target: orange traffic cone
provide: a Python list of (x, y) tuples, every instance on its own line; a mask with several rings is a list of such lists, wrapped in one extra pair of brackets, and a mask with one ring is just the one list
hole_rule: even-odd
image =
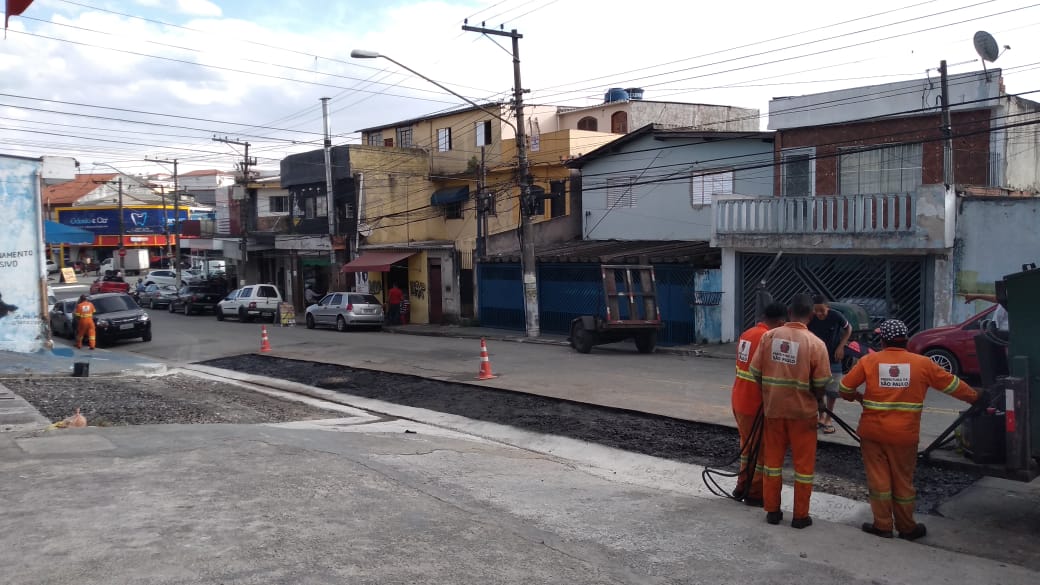
[(262, 325), (261, 341), (260, 352), (270, 352), (271, 348), (266, 330), (266, 326)]
[(492, 379), (497, 377), (492, 372), (491, 365), (490, 363), (485, 339), (481, 337), (481, 353), (480, 357), (481, 361), (479, 372), (477, 379), (482, 380)]

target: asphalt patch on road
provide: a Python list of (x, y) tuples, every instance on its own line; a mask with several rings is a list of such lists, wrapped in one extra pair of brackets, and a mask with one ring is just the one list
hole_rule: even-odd
[(169, 375), (160, 377), (9, 378), (2, 380), (4, 385), (37, 408), (43, 416), (54, 422), (65, 419), (78, 408), (91, 426), (162, 424), (204, 424), (225, 423), (242, 424), (275, 423), (340, 417), (339, 413), (273, 397), (230, 384), (200, 379), (194, 376)]
[[(716, 466), (735, 458), (739, 436), (733, 428), (510, 391), (337, 365), (249, 354), (200, 362), (204, 365), (295, 382), (353, 395), (506, 425), (533, 432), (562, 436), (637, 453), (705, 466)], [(864, 501), (868, 498), (860, 450), (848, 446), (820, 442), (817, 451), (815, 490)], [(922, 463), (917, 469), (918, 512), (933, 513), (939, 505), (978, 479), (979, 475)]]

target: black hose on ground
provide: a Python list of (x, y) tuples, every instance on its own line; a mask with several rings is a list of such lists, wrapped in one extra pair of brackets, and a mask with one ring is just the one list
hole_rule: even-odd
[[(747, 441), (734, 457), (725, 462), (706, 466), (702, 472), (702, 480), (711, 493), (718, 496), (741, 501), (748, 496), (755, 473), (762, 442), (764, 419), (763, 408), (760, 406), (753, 422)], [(745, 467), (745, 474), (742, 493), (729, 493), (719, 485), (718, 478), (734, 478), (740, 476), (740, 472), (726, 471), (722, 469), (737, 463), (743, 455), (747, 456), (748, 463)]]

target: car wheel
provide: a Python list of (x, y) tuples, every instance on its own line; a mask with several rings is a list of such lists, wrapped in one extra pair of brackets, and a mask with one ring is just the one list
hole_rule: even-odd
[(306, 317), (306, 327), (309, 329), (314, 329), (315, 327), (315, 323), (314, 318), (312, 314), (307, 314)]
[(219, 321), (223, 321), (225, 317), (225, 316), (221, 308), (217, 307), (215, 310), (216, 319)]
[(341, 315), (337, 317), (336, 326), (337, 331), (342, 332), (347, 331), (347, 324), (344, 318)]
[(152, 339), (152, 333), (150, 329), (149, 328), (142, 336), (142, 341), (146, 342), (150, 342)]
[(960, 366), (959, 362), (954, 354), (946, 349), (938, 348), (933, 348), (924, 352), (923, 354), (945, 370), (956, 376), (960, 375)]
[(173, 313), (175, 313), (175, 306), (173, 302), (171, 301), (168, 305), (168, 312)]
[(241, 322), (251, 322), (252, 320), (248, 315), (244, 307), (240, 307), (238, 310), (238, 317)]
[(154, 298), (150, 298), (149, 301), (149, 309), (154, 310), (155, 308), (155, 300)]
[(592, 333), (585, 329), (581, 323), (576, 323), (572, 325), (571, 334), (571, 346), (580, 353), (590, 353), (593, 345)]
[(183, 312), (185, 316), (189, 316), (192, 314), (192, 310), (190, 304), (186, 303), (183, 308)]

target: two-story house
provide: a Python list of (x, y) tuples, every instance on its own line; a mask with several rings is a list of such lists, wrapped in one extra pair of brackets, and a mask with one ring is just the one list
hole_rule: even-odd
[[(1003, 255), (982, 255), (978, 249), (994, 250), (988, 241), (1014, 239), (1034, 229), (1017, 220), (998, 227), (980, 224), (979, 193), (1006, 204), (1013, 195), (1033, 195), (1040, 186), (1035, 150), (1039, 104), (1004, 93), (1000, 70), (950, 75), (948, 97), (951, 113), (951, 141), (944, 140), (938, 77), (771, 100), (768, 126), (775, 131), (773, 176), (777, 197), (756, 197), (748, 193), (714, 200), (714, 243), (722, 249), (724, 297), (723, 338), (730, 340), (755, 319), (754, 289), (763, 281), (776, 299), (785, 300), (797, 292), (816, 291), (834, 300), (861, 304), (873, 318), (900, 317), (915, 331), (956, 319), (959, 294), (993, 289), (993, 280), (1035, 259), (1033, 250), (1011, 245)], [(952, 169), (944, 166), (944, 155), (952, 157)]]

